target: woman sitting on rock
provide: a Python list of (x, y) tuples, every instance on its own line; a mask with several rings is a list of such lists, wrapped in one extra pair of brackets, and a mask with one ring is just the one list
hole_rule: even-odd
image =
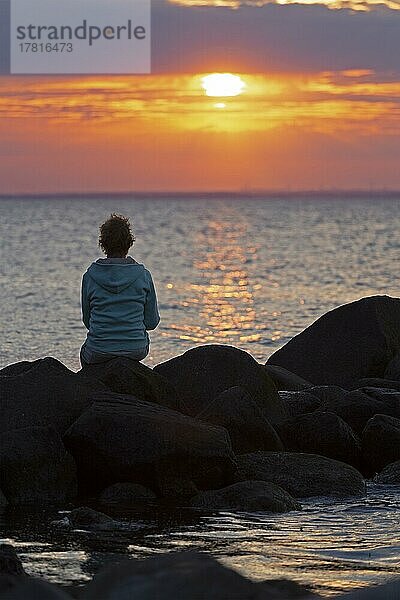
[(88, 330), (87, 338), (81, 349), (80, 357), (82, 365), (106, 362), (120, 355), (138, 361), (148, 356), (150, 340), (147, 332), (156, 328), (160, 321), (155, 290), (151, 274), (146, 268), (127, 255), (135, 240), (128, 217), (112, 214), (108, 220), (100, 226), (99, 245), (108, 258), (99, 259), (91, 265), (83, 276), (82, 285), (82, 309), (83, 321)]

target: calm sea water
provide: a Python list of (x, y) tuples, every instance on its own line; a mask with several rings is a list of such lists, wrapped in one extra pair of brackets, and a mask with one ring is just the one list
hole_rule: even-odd
[(216, 199), (110, 199), (0, 200), (0, 297), (2, 334), (0, 342), (0, 367), (19, 360), (53, 355), (73, 369), (79, 369), (79, 348), (86, 335), (80, 316), (80, 283), (82, 274), (90, 263), (101, 255), (97, 245), (99, 224), (113, 211), (124, 213), (133, 218), (137, 239), (133, 255), (151, 269), (158, 289), (162, 324), (152, 336), (153, 345), (148, 363), (155, 364), (176, 355), (197, 344), (226, 343), (242, 347), (262, 362), (276, 349), (326, 311), (342, 303), (375, 293), (399, 294), (398, 269), (400, 249), (400, 199), (367, 199)]
[[(243, 348), (261, 361), (322, 314), (340, 304), (374, 293), (399, 296), (398, 266), (400, 251), (400, 197), (388, 199), (221, 198), (217, 199), (108, 199), (0, 200), (0, 296), (1, 316), (0, 367), (13, 362), (52, 355), (76, 371), (79, 367), (78, 354), (86, 333), (80, 319), (80, 280), (89, 263), (100, 255), (97, 245), (98, 225), (113, 211), (132, 216), (137, 239), (133, 256), (152, 270), (158, 291), (162, 323), (152, 337), (152, 351), (147, 361), (150, 366), (202, 343), (227, 343)], [(376, 583), (400, 574), (399, 488), (372, 487), (367, 499), (334, 504), (323, 500), (306, 502), (303, 512), (279, 516), (222, 514), (199, 517), (188, 515), (149, 515), (143, 522), (151, 527), (138, 534), (128, 526), (120, 534), (105, 538), (77, 532), (71, 536), (55, 535), (49, 524), (54, 515), (29, 516), (17, 515), (3, 522), (0, 537), (15, 542), (29, 571), (62, 582), (83, 582), (104, 563), (120, 559), (122, 554), (141, 556), (177, 548), (196, 548), (210, 552), (251, 578), (288, 577), (312, 584), (326, 595), (355, 586)]]

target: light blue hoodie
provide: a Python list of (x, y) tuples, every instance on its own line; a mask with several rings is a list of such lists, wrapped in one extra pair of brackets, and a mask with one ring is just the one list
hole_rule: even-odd
[(82, 311), (83, 321), (88, 330), (86, 345), (90, 351), (105, 353), (132, 352), (146, 347), (150, 341), (147, 331), (155, 329), (160, 322), (155, 289), (151, 274), (143, 265), (138, 263), (132, 257), (99, 259), (91, 265), (83, 276), (82, 285)]

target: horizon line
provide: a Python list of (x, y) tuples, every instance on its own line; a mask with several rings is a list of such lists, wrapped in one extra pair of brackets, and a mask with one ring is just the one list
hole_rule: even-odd
[(348, 195), (355, 197), (370, 197), (377, 194), (386, 197), (400, 196), (400, 189), (387, 189), (383, 188), (371, 189), (364, 189), (350, 188), (348, 189), (320, 189), (298, 190), (234, 190), (182, 191), (183, 190), (169, 191), (156, 190), (152, 191), (140, 191), (136, 190), (126, 191), (100, 191), (82, 192), (78, 191), (64, 192), (6, 193), (0, 193), (0, 200), (7, 199), (69, 199), (81, 198), (85, 199), (114, 198), (173, 198), (180, 199), (184, 197), (193, 198), (225, 198), (229, 196), (240, 198), (302, 197), (309, 196), (342, 197)]

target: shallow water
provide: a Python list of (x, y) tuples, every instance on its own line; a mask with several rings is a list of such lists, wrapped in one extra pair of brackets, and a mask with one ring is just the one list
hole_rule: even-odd
[(190, 511), (150, 512), (130, 515), (130, 521), (125, 517), (122, 530), (112, 533), (93, 533), (82, 531), (64, 532), (49, 524), (58, 516), (54, 513), (31, 515), (15, 514), (3, 520), (1, 537), (6, 541), (14, 544), (28, 572), (62, 584), (82, 584), (93, 576), (102, 566), (116, 563), (129, 556), (139, 558), (176, 550), (195, 550), (213, 554), (224, 564), (253, 580), (260, 580), (286, 577), (307, 585), (327, 597), (352, 588), (383, 583), (400, 575), (400, 527), (399, 522), (400, 488), (370, 484), (367, 498), (336, 501), (325, 499), (303, 500), (303, 510), (281, 515), (258, 513), (235, 513), (224, 512), (207, 515)]
[[(200, 343), (227, 343), (242, 347), (261, 361), (316, 318), (336, 305), (375, 293), (398, 295), (398, 268), (400, 217), (397, 199), (268, 199), (139, 199), (116, 199), (0, 200), (0, 298), (1, 314), (0, 365), (52, 354), (73, 369), (79, 369), (78, 352), (86, 331), (80, 321), (80, 282), (82, 273), (99, 252), (97, 246), (97, 225), (112, 211), (127, 213), (134, 218), (137, 237), (135, 256), (152, 270), (160, 299), (162, 325), (153, 335), (152, 351), (147, 364), (155, 364)], [(1, 523), (0, 538), (14, 542), (29, 572), (63, 583), (83, 583), (104, 564), (120, 560), (123, 555), (144, 556), (180, 548), (195, 548), (210, 553), (252, 579), (287, 577), (309, 584), (326, 595), (357, 586), (374, 584), (400, 575), (400, 488), (371, 486), (367, 498), (338, 502), (315, 500), (305, 502), (303, 511), (285, 515), (224, 513), (202, 516), (185, 511), (148, 513), (145, 517), (132, 514), (132, 525), (112, 535), (59, 532), (49, 525), (55, 514), (28, 515), (6, 513)]]

